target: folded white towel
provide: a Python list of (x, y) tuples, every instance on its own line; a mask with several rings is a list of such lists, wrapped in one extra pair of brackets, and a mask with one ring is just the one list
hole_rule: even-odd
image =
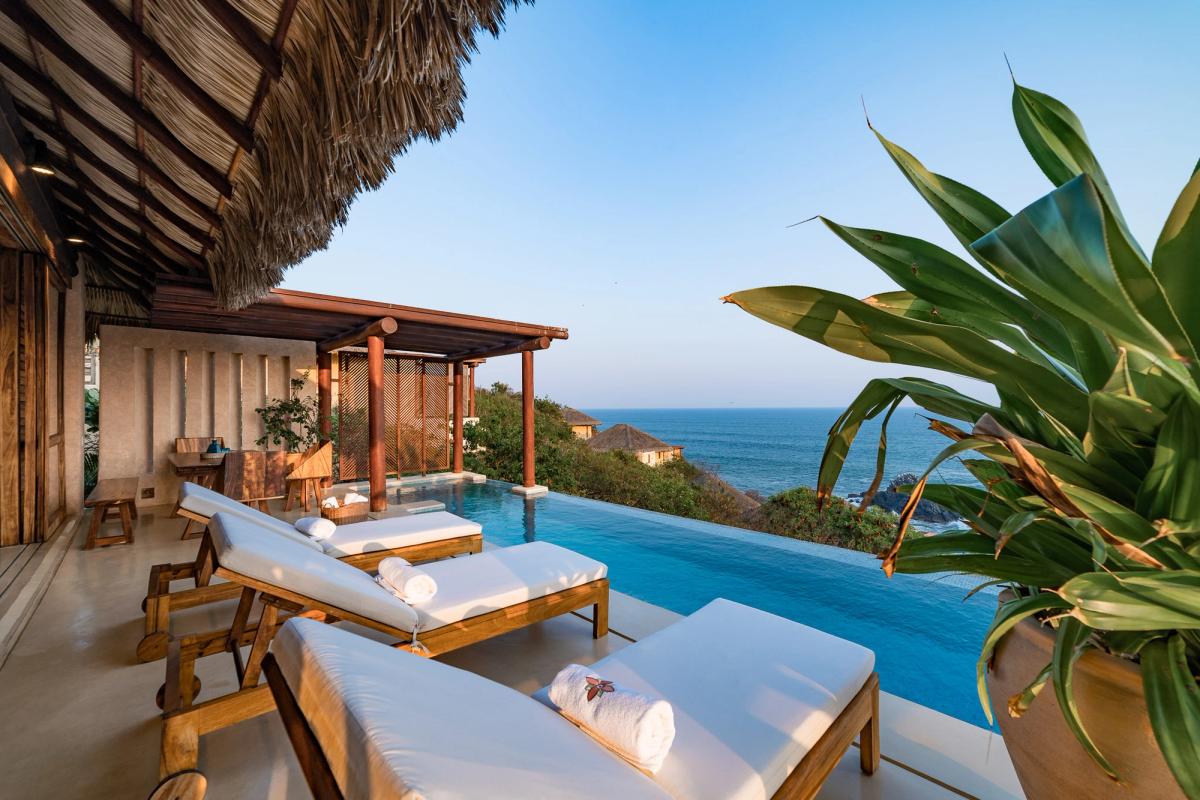
[(297, 530), (310, 538), (319, 541), (329, 538), (336, 530), (336, 524), (331, 520), (321, 517), (304, 517), (297, 520), (294, 525)]
[(379, 562), (377, 581), (401, 600), (414, 605), (427, 602), (433, 598), (437, 591), (436, 579), (401, 557), (388, 557)]
[(337, 498), (332, 496), (324, 499), (321, 504), (321, 507), (326, 508), (335, 508), (339, 507), (339, 503)]
[(562, 714), (627, 761), (652, 774), (657, 773), (661, 768), (675, 737), (673, 710), (670, 704), (662, 698), (626, 690), (576, 664), (570, 664), (558, 673), (549, 687), (549, 697)]
[(350, 492), (342, 497), (342, 505), (345, 506), (352, 504), (369, 502), (368, 498), (356, 492)]

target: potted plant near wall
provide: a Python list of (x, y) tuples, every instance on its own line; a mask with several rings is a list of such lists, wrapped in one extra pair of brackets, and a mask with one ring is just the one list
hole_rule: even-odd
[[(966, 249), (966, 259), (915, 237), (821, 221), (901, 287), (860, 300), (811, 287), (787, 286), (745, 290), (725, 298), (757, 317), (862, 359), (932, 368), (989, 382), (999, 400), (983, 402), (937, 382), (915, 378), (872, 380), (833, 425), (823, 457), (817, 491), (827, 499), (863, 421), (891, 413), (906, 398), (936, 415), (930, 426), (951, 441), (913, 488), (892, 547), (881, 555), (885, 572), (968, 572), (1005, 587), (978, 664), (979, 693), (987, 714), (996, 716), (1028, 797), (1200, 797), (1200, 314), (1200, 172), (1192, 173), (1149, 254), (1135, 241), (1078, 119), (1063, 103), (1014, 83), (1013, 110), (1021, 140), (1056, 189), (1015, 215), (963, 183), (931, 172), (907, 151), (876, 134), (900, 170)], [(932, 536), (904, 538), (911, 512), (922, 495), (961, 514), (968, 529)], [(929, 480), (938, 463), (960, 457), (980, 485), (947, 485)]]

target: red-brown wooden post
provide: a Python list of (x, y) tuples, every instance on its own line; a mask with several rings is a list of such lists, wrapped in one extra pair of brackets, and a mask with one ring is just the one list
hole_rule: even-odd
[(469, 364), (468, 393), (468, 410), (467, 415), (472, 418), (476, 417), (475, 382), (475, 376), (476, 364)]
[(458, 473), (463, 472), (463, 412), (464, 374), (462, 362), (454, 362), (453, 367), (453, 472)]
[(384, 339), (379, 336), (369, 336), (367, 339), (368, 385), (369, 468), (370, 510), (376, 512), (386, 510), (387, 505), (386, 492), (385, 434), (385, 428), (383, 391), (384, 377)]
[(317, 361), (318, 414), (319, 418), (319, 438), (322, 444), (331, 440), (331, 352), (317, 352)]
[(523, 435), (523, 486), (529, 488), (536, 485), (535, 474), (535, 436), (533, 351), (524, 351), (522, 355), (522, 413)]

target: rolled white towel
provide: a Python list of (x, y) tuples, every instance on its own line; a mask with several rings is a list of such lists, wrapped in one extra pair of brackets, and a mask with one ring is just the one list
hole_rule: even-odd
[(570, 664), (558, 673), (549, 687), (549, 697), (562, 714), (630, 763), (652, 774), (657, 773), (661, 768), (675, 737), (673, 710), (670, 704), (662, 698), (626, 690), (576, 664)]
[(332, 496), (324, 499), (321, 503), (321, 507), (326, 508), (339, 508), (339, 503), (337, 498)]
[(300, 532), (312, 539), (319, 541), (329, 538), (336, 530), (336, 524), (331, 520), (321, 517), (304, 517), (299, 519), (294, 523), (294, 527)]
[(401, 557), (388, 557), (379, 562), (377, 581), (399, 598), (407, 603), (414, 605), (430, 601), (438, 591), (435, 579), (427, 573)]
[(369, 502), (368, 498), (356, 492), (350, 492), (342, 497), (342, 505), (347, 506), (352, 504)]

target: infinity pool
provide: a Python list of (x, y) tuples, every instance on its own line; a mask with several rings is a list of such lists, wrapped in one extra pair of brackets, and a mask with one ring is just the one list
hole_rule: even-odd
[[(607, 563), (613, 589), (682, 614), (692, 613), (716, 597), (725, 597), (781, 615), (864, 645), (875, 652), (882, 689), (976, 725), (986, 724), (975, 693), (975, 664), (982, 639), (995, 607), (995, 595), (982, 592), (964, 603), (965, 585), (902, 575), (886, 579), (873, 555), (860, 553), (559, 494), (528, 501), (510, 492), (510, 484), (491, 481), (485, 484), (459, 484), (421, 489), (402, 498), (442, 500), (448, 510), (482, 524), (486, 540), (502, 547), (535, 540), (550, 541)], [(720, 658), (720, 640), (712, 642), (714, 658)]]

